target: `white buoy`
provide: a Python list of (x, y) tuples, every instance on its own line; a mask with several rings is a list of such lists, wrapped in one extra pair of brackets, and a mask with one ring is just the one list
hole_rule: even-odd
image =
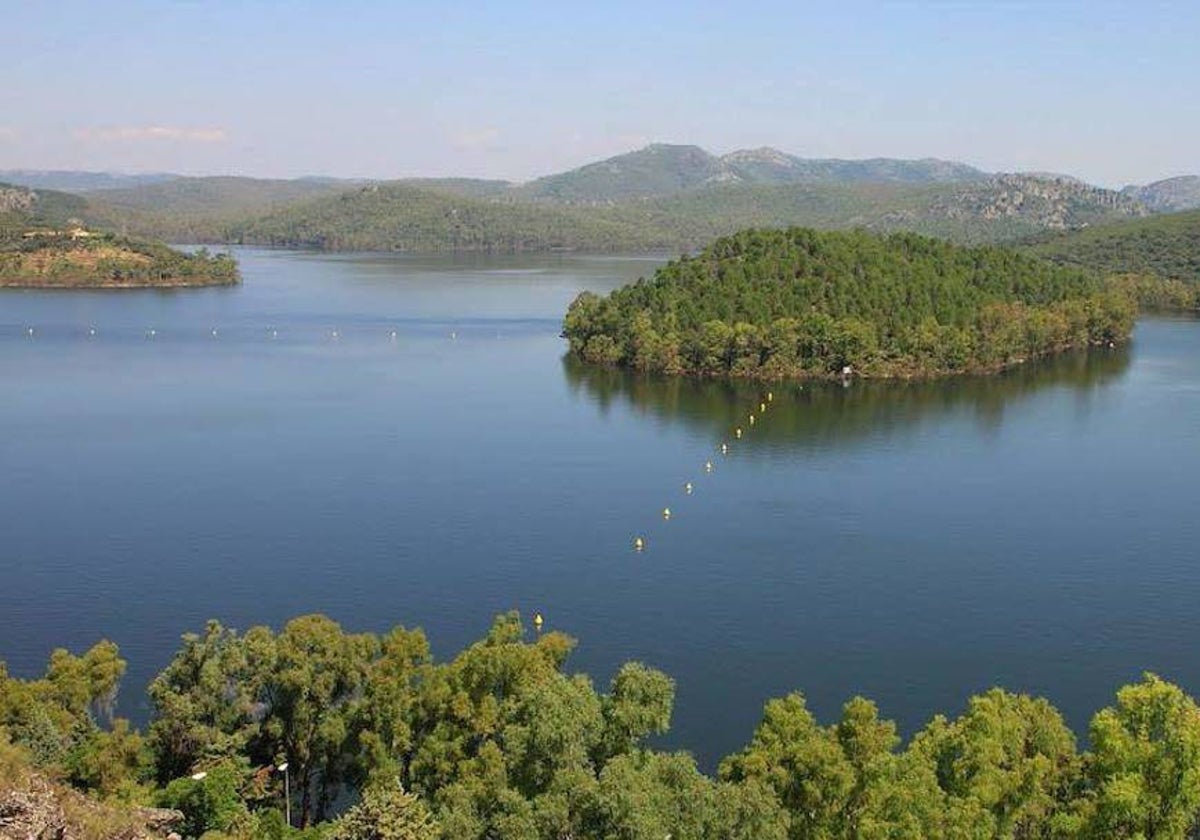
[(211, 331), (212, 338), (213, 337), (217, 337), (218, 335), (218, 331), (215, 327)]
[(147, 335), (148, 337), (152, 338), (156, 336), (156, 330), (154, 329), (149, 329)]
[[(457, 335), (456, 331), (452, 331), (450, 334), (450, 338), (453, 340), (457, 340)], [(498, 333), (497, 336), (498, 338)]]
[(339, 338), (339, 333), (337, 329), (331, 331), (331, 336), (334, 340)]
[(639, 536), (634, 538), (633, 545), (634, 549), (639, 552), (643, 550), (645, 546), (645, 540)]
[(669, 507), (663, 509), (662, 515), (664, 520), (668, 520), (672, 517), (672, 513)]
[(767, 400), (768, 402), (773, 401), (773, 392), (768, 392), (767, 395)]
[(277, 334), (277, 330), (273, 329), (272, 329), (271, 333), (271, 337), (273, 338), (277, 338), (278, 332)]
[(743, 434), (743, 430), (739, 427), (740, 428), (735, 429), (735, 437), (740, 440)]
[(720, 450), (722, 454), (727, 454), (729, 450), (729, 446), (725, 443), (720, 444)]
[(94, 327), (90, 327), (92, 328), (89, 328), (89, 336), (95, 336), (96, 334), (96, 330)]
[(397, 334), (396, 330), (391, 330), (390, 333), (390, 337), (393, 341), (397, 338)]
[(686, 482), (684, 487), (685, 494), (691, 495), (693, 491), (693, 486), (691, 482)]
[(33, 337), (35, 333), (35, 329), (31, 327), (27, 329), (27, 334), (29, 337)]
[(765, 403), (760, 403), (759, 410), (760, 414), (761, 413), (765, 412), (766, 408), (766, 407)]
[(705, 466), (705, 471), (710, 474), (713, 470), (713, 465), (711, 461), (706, 461)]
[(755, 424), (756, 420), (755, 416), (754, 415), (750, 415), (748, 419), (749, 421), (749, 425), (753, 426)]

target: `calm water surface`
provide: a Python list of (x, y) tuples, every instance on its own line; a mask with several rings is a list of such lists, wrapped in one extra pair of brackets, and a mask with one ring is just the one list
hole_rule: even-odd
[[(321, 610), (356, 631), (422, 625), (443, 657), (484, 633), (494, 613), (515, 607), (581, 639), (573, 664), (604, 684), (622, 660), (639, 658), (675, 676), (679, 693), (670, 745), (688, 748), (707, 766), (748, 739), (765, 699), (799, 688), (826, 721), (855, 692), (872, 697), (907, 733), (993, 683), (1048, 696), (1079, 731), (1118, 686), (1150, 668), (1200, 694), (1200, 526), (1200, 323), (1147, 320), (1130, 349), (1075, 355), (991, 379), (904, 386), (778, 387), (767, 415), (738, 442), (729, 433), (761, 399), (757, 387), (655, 380), (581, 368), (564, 360), (559, 317), (577, 291), (610, 289), (653, 269), (654, 260), (574, 257), (496, 258), (330, 256), (246, 250), (241, 288), (164, 293), (4, 292), (0, 298), (0, 654), (19, 675), (38, 672), (50, 650), (112, 637), (129, 660), (124, 713), (145, 718), (144, 683), (167, 662), (181, 634), (214, 617), (239, 628)], [(628, 548), (639, 533), (649, 545), (640, 555)]]

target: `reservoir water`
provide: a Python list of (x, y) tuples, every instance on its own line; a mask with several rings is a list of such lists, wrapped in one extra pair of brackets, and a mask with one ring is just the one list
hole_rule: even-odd
[[(936, 712), (956, 713), (969, 695), (996, 684), (1049, 697), (1079, 732), (1118, 687), (1150, 669), (1200, 694), (1200, 526), (1200, 323), (1182, 320), (1143, 320), (1130, 348), (1076, 354), (990, 378), (907, 385), (793, 386), (666, 381), (582, 368), (563, 359), (560, 314), (579, 290), (607, 291), (654, 268), (655, 258), (341, 256), (242, 250), (242, 287), (172, 292), (3, 292), (0, 302), (0, 656), (15, 674), (34, 675), (56, 645), (81, 649), (106, 636), (131, 661), (122, 696), (122, 713), (145, 720), (144, 684), (168, 661), (181, 635), (213, 617), (240, 629), (319, 610), (357, 631), (421, 625), (443, 658), (484, 633), (493, 614), (515, 607), (581, 639), (570, 663), (604, 685), (620, 662), (636, 658), (663, 669), (678, 681), (675, 723), (664, 744), (692, 750), (706, 767), (747, 741), (766, 698), (801, 689), (826, 722), (852, 694), (868, 695), (909, 734)], [(774, 399), (752, 427), (746, 422), (770, 389)]]

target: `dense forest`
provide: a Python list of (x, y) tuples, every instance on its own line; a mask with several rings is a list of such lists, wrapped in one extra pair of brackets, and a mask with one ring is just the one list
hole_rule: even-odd
[[(240, 634), (213, 621), (200, 633), (186, 635), (173, 660), (149, 687), (153, 716), (144, 733), (112, 714), (125, 663), (112, 643), (102, 642), (80, 656), (57, 649), (41, 679), (21, 680), (0, 669), (0, 799), (38, 777), (60, 780), (115, 809), (151, 804), (182, 811), (181, 833), (192, 838), (326, 838), (330, 840), (548, 840), (622, 838), (633, 840), (806, 840), (818, 838), (1184, 838), (1200, 815), (1200, 708), (1178, 688), (1152, 675), (1118, 691), (1115, 704), (1095, 714), (1089, 732), (1090, 751), (1081, 752), (1059, 713), (1047, 701), (996, 689), (971, 698), (958, 718), (935, 717), (906, 744), (869, 699), (852, 698), (832, 724), (816, 721), (799, 692), (768, 701), (744, 748), (721, 761), (715, 777), (701, 773), (688, 753), (654, 750), (646, 740), (670, 727), (675, 684), (667, 675), (634, 661), (621, 667), (604, 692), (565, 665), (576, 642), (560, 632), (527, 633), (517, 614), (498, 616), (486, 637), (445, 662), (436, 662), (423, 632), (399, 627), (385, 634), (351, 633), (319, 614), (294, 619), (278, 632), (259, 626)], [(291, 803), (284, 809), (283, 765)]]
[(1074, 347), (1121, 342), (1131, 334), (1137, 301), (1127, 288), (1103, 282), (1093, 274), (996, 247), (967, 248), (913, 234), (879, 235), (863, 231), (827, 232), (794, 228), (786, 230), (752, 230), (718, 240), (695, 256), (672, 261), (653, 275), (603, 297), (585, 291), (571, 304), (563, 324), (572, 354), (589, 362), (658, 372), (769, 378), (825, 377), (849, 371), (866, 377), (905, 377), (1000, 369), (1033, 357)]
[(1140, 273), (1193, 283), (1200, 283), (1200, 211), (1192, 211), (1157, 216), (1115, 224), (1092, 227), (1059, 236), (1043, 238), (1030, 248), (1033, 252), (1060, 263), (1081, 266), (1108, 273)]

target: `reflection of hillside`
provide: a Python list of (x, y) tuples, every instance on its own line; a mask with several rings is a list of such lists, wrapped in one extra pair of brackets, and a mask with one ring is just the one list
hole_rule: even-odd
[(822, 383), (765, 383), (652, 376), (592, 366), (571, 357), (564, 357), (564, 373), (573, 390), (588, 397), (604, 412), (614, 403), (626, 403), (662, 418), (711, 431), (714, 438), (727, 436), (734, 426), (746, 426), (746, 416), (768, 390), (774, 393), (771, 409), (742, 444), (766, 444), (804, 448), (849, 443), (868, 436), (898, 432), (941, 415), (968, 412), (987, 430), (999, 426), (1007, 405), (1051, 388), (1066, 388), (1083, 395), (1122, 376), (1131, 364), (1128, 346), (1116, 349), (1072, 352), (986, 377), (964, 377), (905, 383), (855, 381), (848, 386)]

